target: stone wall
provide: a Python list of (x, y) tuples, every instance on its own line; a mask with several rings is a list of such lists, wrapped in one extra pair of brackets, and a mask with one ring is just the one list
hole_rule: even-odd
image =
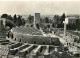
[(38, 36), (28, 35), (17, 33), (13, 33), (13, 38), (11, 38), (15, 41), (16, 41), (24, 43), (36, 44), (47, 45), (60, 45), (60, 43), (59, 38), (55, 38), (42, 36), (38, 35), (40, 36), (36, 35)]

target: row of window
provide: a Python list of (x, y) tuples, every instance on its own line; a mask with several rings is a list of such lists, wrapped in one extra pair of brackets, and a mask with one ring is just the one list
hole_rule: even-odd
[[(36, 44), (36, 41), (32, 42), (35, 44)], [(19, 41), (20, 42), (22, 42), (21, 38)], [(45, 44), (45, 42), (42, 43)], [(15, 40), (16, 42), (16, 37)], [(26, 41), (25, 42), (26, 44)]]
[[(37, 44), (36, 41), (33, 41), (34, 44)], [(56, 43), (52, 42), (52, 46), (53, 45)], [(22, 42), (21, 38), (19, 41), (20, 42)], [(46, 42), (43, 42), (43, 46), (45, 43)], [(16, 37), (15, 40), (16, 42)], [(26, 44), (26, 41), (25, 42)]]
[(14, 37), (12, 33), (11, 35), (9, 31), (7, 37), (10, 38), (10, 36), (13, 40)]
[[(13, 40), (14, 37), (12, 33), (11, 37)], [(9, 36), (10, 31), (8, 34), (8, 38), (10, 38), (10, 34)], [(33, 41), (34, 44), (37, 44), (36, 41)], [(54, 41), (53, 43), (52, 41), (52, 45), (55, 45)], [(20, 42), (22, 42), (21, 38), (19, 41)], [(16, 37), (14, 40), (16, 41)], [(45, 44), (45, 42), (42, 43)], [(25, 42), (26, 44), (26, 41)]]
[[(21, 42), (21, 38), (20, 41), (18, 42)], [(15, 40), (16, 42), (16, 37)]]

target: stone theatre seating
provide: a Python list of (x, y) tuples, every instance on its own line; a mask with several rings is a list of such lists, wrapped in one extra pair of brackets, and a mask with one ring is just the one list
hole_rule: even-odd
[(37, 29), (33, 27), (17, 27), (13, 29), (13, 32), (16, 32), (24, 34), (37, 35), (42, 35), (42, 33)]
[(32, 49), (34, 45), (32, 45), (28, 47), (24, 49), (23, 49), (20, 51), (19, 52), (20, 56), (26, 56), (26, 54), (30, 54), (29, 53)]
[(44, 53), (44, 55), (49, 55), (50, 54), (49, 49), (49, 44), (48, 46), (47, 44), (46, 49)]
[(41, 45), (37, 46), (37, 48), (33, 50), (31, 54), (34, 55), (35, 55), (39, 54), (41, 49)]
[(15, 43), (17, 44), (12, 44), (10, 47), (11, 49), (16, 48), (22, 45), (22, 43)]
[(0, 39), (0, 44), (3, 45), (10, 43), (9, 42), (9, 40), (4, 39)]
[[(48, 57), (49, 58), (51, 56), (49, 55), (53, 55), (51, 54), (55, 51), (55, 47), (53, 45), (41, 45), (31, 44), (25, 43), (21, 45), (17, 46), (19, 47), (14, 47), (14, 45), (16, 45), (15, 46), (19, 44), (19, 43), (17, 43), (13, 44), (12, 43), (12, 48), (10, 48), (9, 54), (11, 55), (15, 55), (21, 57), (30, 57), (30, 56), (34, 58), (37, 58), (42, 57), (47, 58)], [(60, 47), (56, 47), (58, 49)], [(21, 44), (22, 43), (20, 43), (20, 44)]]

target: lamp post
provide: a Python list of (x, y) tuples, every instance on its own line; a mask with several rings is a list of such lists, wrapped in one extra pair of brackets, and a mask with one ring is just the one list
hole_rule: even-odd
[(64, 38), (63, 36), (64, 40), (66, 36), (66, 25), (65, 21), (63, 21), (64, 25)]
[(68, 23), (68, 18), (65, 18), (65, 21), (63, 21), (64, 25), (64, 34), (63, 39), (65, 39), (67, 43), (66, 34), (66, 31), (67, 27), (66, 26)]
[(35, 13), (34, 16), (34, 26), (36, 29), (35, 20)]

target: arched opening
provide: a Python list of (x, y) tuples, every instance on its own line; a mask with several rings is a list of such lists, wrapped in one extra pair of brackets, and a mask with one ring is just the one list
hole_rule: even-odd
[(26, 44), (26, 41), (25, 42)]
[(42, 43), (45, 44), (45, 42)]
[(20, 41), (21, 43), (21, 38)]
[(33, 27), (33, 25), (30, 26)]
[(36, 44), (35, 40), (34, 43), (35, 44)]
[(15, 40), (16, 42), (16, 37)]
[(9, 37), (9, 31), (8, 33), (8, 39)]
[(13, 33), (11, 36), (12, 40), (13, 38)]

